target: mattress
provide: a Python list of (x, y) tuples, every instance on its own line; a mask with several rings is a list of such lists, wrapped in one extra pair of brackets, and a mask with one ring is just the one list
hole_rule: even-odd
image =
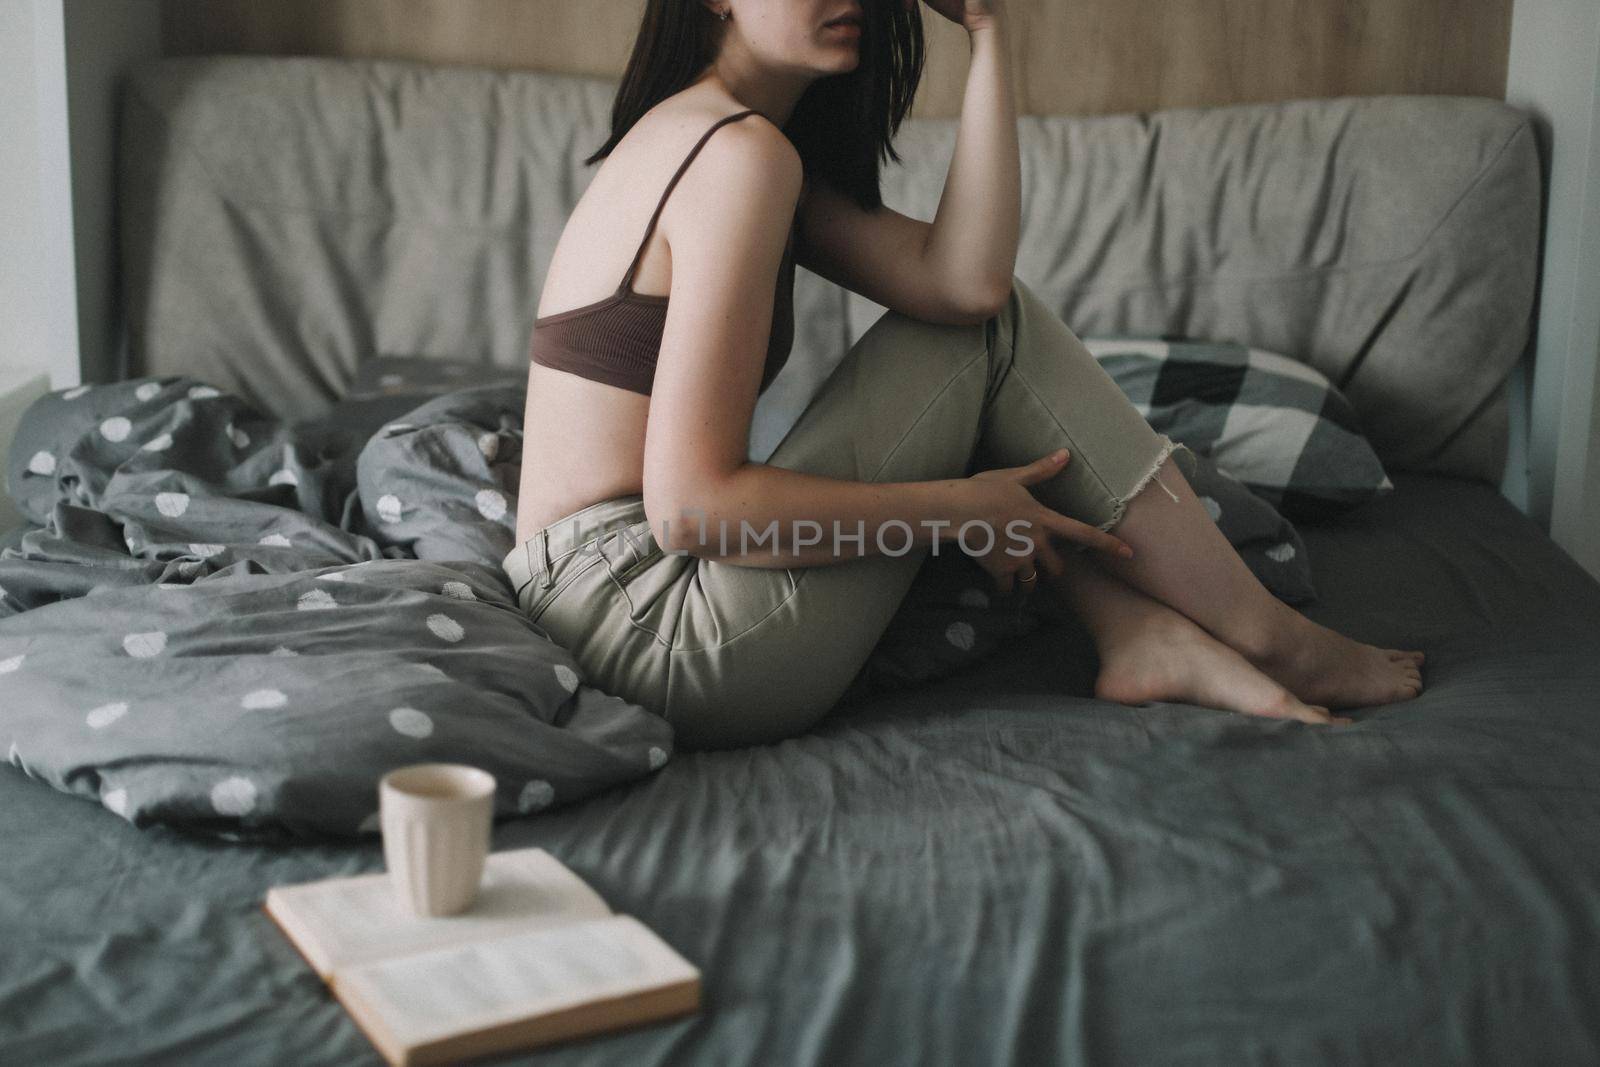
[[(1129, 708), (1092, 699), (1093, 649), (1071, 620), (1053, 623), (941, 682), (844, 707), (813, 733), (767, 748), (679, 756), (654, 776), (561, 810), (496, 825), (493, 848), (546, 847), (594, 885), (614, 908), (641, 918), (704, 971), (706, 1008), (694, 1018), (539, 1052), (539, 1064), (787, 1063), (802, 1064), (1473, 1062), (1593, 1062), (1600, 1054), (1600, 774), (1600, 586), (1490, 486), (1450, 476), (1398, 473), (1395, 492), (1331, 524), (1302, 526), (1321, 597), (1305, 613), (1365, 641), (1425, 649), (1427, 692), (1412, 701), (1356, 712), (1354, 726), (1326, 729), (1168, 703)], [(269, 885), (382, 869), (379, 844), (246, 846), (133, 827), (112, 813), (0, 765), (0, 1063), (352, 1064), (382, 1061), (259, 906)]]

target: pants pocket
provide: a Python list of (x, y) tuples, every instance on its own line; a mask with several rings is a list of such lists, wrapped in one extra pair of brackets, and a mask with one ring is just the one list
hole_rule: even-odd
[(553, 573), (553, 583), (546, 589), (537, 578), (526, 587), (519, 599), (519, 605), (530, 620), (537, 622), (555, 600), (567, 592), (569, 588), (584, 579), (585, 575), (604, 564), (603, 557), (591, 551), (575, 553), (566, 559), (563, 566), (557, 566)]
[(620, 586), (626, 586), (633, 578), (666, 554), (653, 535), (648, 520), (642, 520), (603, 535), (594, 547), (598, 555), (603, 558), (610, 574)]

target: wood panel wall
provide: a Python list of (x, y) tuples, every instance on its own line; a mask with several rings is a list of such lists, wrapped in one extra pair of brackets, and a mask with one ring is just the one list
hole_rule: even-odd
[[(1512, 0), (1007, 0), (1018, 111), (1023, 114), (1088, 114), (1343, 95), (1434, 93), (1504, 97)], [(645, 0), (162, 0), (164, 45), (168, 54), (256, 53), (398, 58), (505, 68), (529, 68), (620, 77), (639, 25)], [(965, 31), (924, 7), (929, 53), (914, 115), (932, 117), (959, 115), (968, 56)]]

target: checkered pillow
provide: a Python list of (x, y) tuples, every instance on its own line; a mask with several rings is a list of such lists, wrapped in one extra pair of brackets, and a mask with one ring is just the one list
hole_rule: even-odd
[(1288, 358), (1235, 343), (1085, 338), (1084, 344), (1154, 428), (1213, 460), (1220, 470), (1237, 479), (1292, 521), (1314, 521), (1337, 515), (1394, 489), (1380, 461), (1363, 434), (1353, 407), (1320, 371)]

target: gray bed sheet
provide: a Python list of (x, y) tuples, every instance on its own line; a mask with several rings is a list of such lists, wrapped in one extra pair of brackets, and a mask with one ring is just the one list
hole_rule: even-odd
[[(843, 708), (816, 733), (767, 748), (680, 756), (655, 776), (557, 812), (497, 826), (493, 848), (546, 847), (590, 881), (616, 909), (640, 917), (704, 970), (705, 1010), (695, 1018), (498, 1061), (550, 1064), (1335, 1063), (1595, 1062), (1600, 1050), (1600, 640), (1600, 586), (1486, 484), (1399, 472), (1396, 491), (1336, 523), (1303, 527), (1321, 597), (1306, 614), (1365, 640), (1425, 649), (1427, 691), (1417, 700), (1356, 713), (1356, 725), (1328, 730), (1164, 703), (1133, 710), (1091, 699), (1093, 649), (1073, 623), (1052, 624), (941, 683)], [(162, 828), (141, 832), (105, 810), (0, 767), (0, 1063), (380, 1064), (377, 1054), (259, 908), (270, 884), (382, 869), (379, 844), (261, 847), (196, 840)]]

